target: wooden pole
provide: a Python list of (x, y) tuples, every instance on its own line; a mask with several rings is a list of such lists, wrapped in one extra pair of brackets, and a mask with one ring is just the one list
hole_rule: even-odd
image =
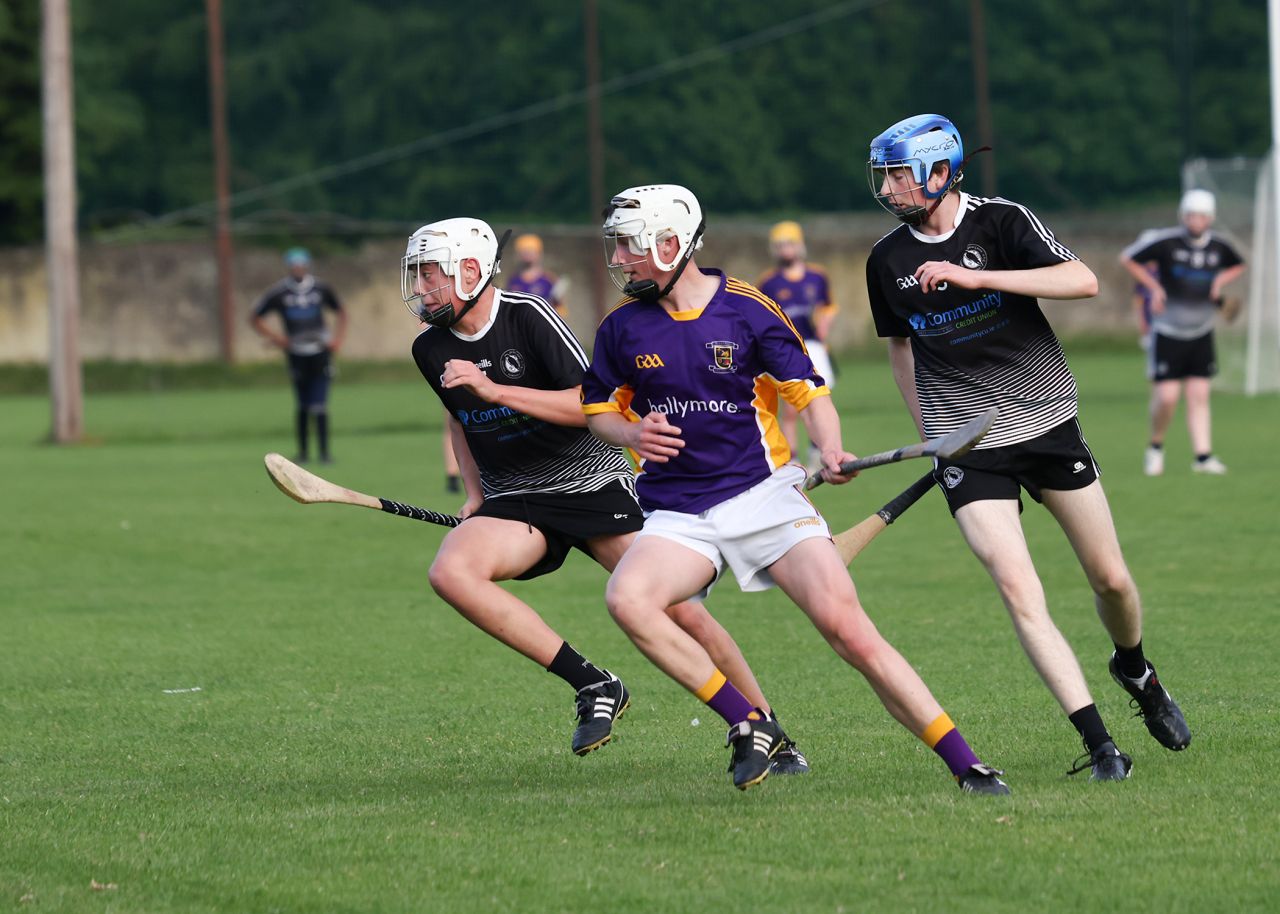
[[(599, 224), (604, 204), (604, 150), (600, 95), (598, 91), (600, 80), (598, 21), (596, 0), (584, 0), (584, 23), (586, 74), (588, 90), (587, 107), (588, 123), (589, 195), (593, 225)], [(608, 278), (602, 253), (592, 258), (592, 291), (597, 322), (603, 319), (609, 307), (606, 297)]]
[(76, 229), (76, 187), (69, 0), (42, 0), (42, 99), (44, 147), (45, 225), (50, 334), (49, 373), (52, 417), (51, 439), (57, 443), (72, 443), (81, 439), (83, 431), (83, 390), (78, 337), (80, 302), (78, 247)]
[[(971, 147), (975, 149), (985, 146), (994, 147), (988, 71), (988, 53), (986, 39), (985, 14), (983, 0), (970, 0), (970, 24), (974, 87), (977, 113), (979, 141)], [(980, 169), (983, 196), (994, 196), (996, 192), (995, 151), (982, 153), (977, 159)]]
[(215, 233), (218, 303), (220, 323), (220, 353), (223, 361), (229, 363), (234, 360), (235, 320), (232, 268), (232, 241), (230, 223), (230, 158), (226, 117), (226, 98), (224, 72), (224, 49), (221, 0), (206, 0), (212, 138), (213, 144), (216, 211)]

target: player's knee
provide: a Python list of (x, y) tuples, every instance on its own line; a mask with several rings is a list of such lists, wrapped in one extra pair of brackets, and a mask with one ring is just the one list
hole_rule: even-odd
[(1121, 563), (1114, 563), (1090, 575), (1090, 584), (1096, 595), (1105, 600), (1118, 600), (1126, 598), (1135, 590), (1135, 584), (1127, 568)]
[(619, 582), (615, 579), (610, 582), (606, 592), (606, 605), (614, 621), (627, 632), (632, 632), (644, 627), (646, 621), (656, 612), (661, 612), (664, 608), (647, 595), (643, 586), (625, 581)]
[(876, 666), (884, 642), (874, 625), (859, 606), (852, 613), (847, 606), (834, 615), (835, 622), (830, 625), (825, 633), (828, 642), (841, 657), (861, 672), (865, 673)]
[(428, 571), (428, 580), (433, 590), (446, 601), (453, 603), (473, 577), (462, 563), (453, 559), (448, 552), (441, 552), (433, 561)]

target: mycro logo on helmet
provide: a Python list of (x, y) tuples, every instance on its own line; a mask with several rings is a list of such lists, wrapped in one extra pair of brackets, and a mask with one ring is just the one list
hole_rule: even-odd
[(930, 146), (920, 146), (916, 148), (915, 152), (920, 153), (929, 153), (940, 152), (954, 149), (957, 145), (954, 137), (949, 137), (940, 143)]
[(659, 354), (654, 353), (648, 354), (637, 354), (635, 357), (635, 364), (638, 369), (649, 369), (666, 367)]

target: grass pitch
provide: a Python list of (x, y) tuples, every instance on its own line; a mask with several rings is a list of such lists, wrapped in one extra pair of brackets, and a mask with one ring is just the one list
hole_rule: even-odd
[[(573, 710), (568, 687), (468, 626), (428, 591), (424, 572), (444, 530), (352, 507), (295, 505), (273, 489), (260, 464), (266, 450), (290, 451), (287, 389), (91, 396), (86, 410), (95, 444), (60, 450), (41, 445), (48, 407), (38, 398), (2, 399), (0, 556), (0, 910), (71, 911), (417, 912), (430, 911), (782, 911), (1273, 910), (1280, 883), (1277, 786), (1277, 487), (1280, 399), (1215, 398), (1217, 450), (1232, 469), (1226, 478), (1192, 477), (1183, 427), (1174, 428), (1165, 478), (1141, 478), (1145, 398), (1139, 353), (1069, 353), (1083, 392), (1082, 424), (1099, 458), (1127, 554), (1148, 606), (1147, 647), (1195, 730), (1191, 749), (1174, 755), (1150, 740), (1105, 672), (1110, 647), (1066, 542), (1041, 509), (1029, 504), (1024, 523), (1058, 622), (1077, 650), (1106, 721), (1136, 766), (1127, 784), (1097, 785), (1062, 776), (1079, 750), (1076, 736), (1021, 654), (995, 593), (933, 492), (861, 556), (854, 573), (872, 617), (916, 666), (982, 756), (1005, 769), (1015, 796), (1004, 802), (961, 795), (935, 757), (888, 718), (869, 690), (778, 593), (744, 596), (727, 580), (709, 603), (739, 641), (814, 769), (807, 778), (775, 778), (745, 795), (730, 788), (719, 720), (635, 653), (602, 608), (603, 572), (578, 555), (559, 574), (517, 588), (578, 648), (626, 678), (635, 699), (611, 746), (582, 760), (568, 752)], [(439, 472), (440, 411), (424, 384), (340, 384), (334, 394), (335, 480), (377, 494), (453, 511)], [(837, 395), (850, 448), (868, 453), (912, 440), (882, 352), (845, 361)], [(814, 493), (836, 528), (859, 521), (924, 469), (920, 462), (870, 471), (851, 486)]]

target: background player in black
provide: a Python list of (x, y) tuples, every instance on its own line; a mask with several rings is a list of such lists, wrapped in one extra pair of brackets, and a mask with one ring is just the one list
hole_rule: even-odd
[[(296, 398), (295, 425), (298, 452), (294, 462), (305, 463), (309, 458), (308, 432), (309, 418), (314, 416), (320, 460), (326, 463), (330, 461), (327, 402), (329, 385), (332, 374), (332, 358), (341, 348), (348, 327), (348, 314), (330, 287), (320, 282), (310, 273), (311, 259), (306, 249), (292, 248), (284, 254), (289, 275), (268, 290), (255, 307), (250, 318), (250, 325), (269, 342), (285, 351)], [(283, 334), (267, 324), (266, 315), (279, 313)], [(336, 328), (331, 331), (325, 320), (326, 309), (336, 314)]]
[(1181, 226), (1145, 232), (1121, 254), (1121, 262), (1149, 296), (1152, 332), (1148, 371), (1153, 386), (1150, 407), (1151, 437), (1144, 458), (1144, 471), (1149, 477), (1162, 474), (1164, 467), (1163, 441), (1182, 391), (1185, 386), (1187, 423), (1195, 460), (1191, 467), (1195, 472), (1222, 475), (1228, 469), (1212, 452), (1210, 412), (1210, 379), (1217, 372), (1213, 330), (1225, 287), (1245, 271), (1244, 260), (1228, 239), (1209, 231), (1215, 217), (1216, 201), (1211, 192), (1195, 188), (1184, 193), (1179, 209)]
[[(580, 755), (609, 741), (612, 723), (630, 700), (619, 679), (588, 662), (544, 622), (535, 610), (495, 582), (531, 578), (557, 570), (572, 547), (582, 550), (611, 572), (643, 523), (634, 492), (633, 469), (620, 450), (603, 444), (587, 432), (579, 393), (587, 355), (564, 321), (544, 298), (492, 288), (498, 253), (491, 228), (483, 221), (463, 218), (429, 224), (411, 236), (404, 262), (403, 297), (417, 316), (431, 325), (414, 340), (413, 358), (450, 415), (449, 426), (468, 498), (461, 512), (466, 521), (446, 536), (429, 571), (432, 588), (473, 624), (570, 683), (578, 692), (579, 726), (572, 743)], [(735, 642), (698, 602), (669, 607), (670, 616), (695, 638), (741, 692), (767, 711), (769, 706)], [(804, 756), (792, 748), (775, 773), (807, 771)]]
[(1096, 277), (1028, 209), (1008, 200), (971, 197), (958, 191), (964, 154), (959, 134), (949, 120), (936, 115), (920, 115), (900, 122), (872, 141), (869, 174), (876, 199), (904, 223), (875, 244), (867, 264), (868, 291), (878, 334), (888, 338), (893, 375), (923, 437), (933, 437), (949, 431), (990, 406), (999, 406), (1000, 417), (978, 448), (956, 461), (940, 461), (934, 471), (965, 539), (995, 581), (1025, 652), (1084, 740), (1094, 780), (1127, 778), (1132, 761), (1116, 748), (1101, 719), (1074, 653), (1053, 622), (1020, 525), (1021, 489), (1045, 504), (1068, 538), (1095, 593), (1097, 611), (1115, 646), (1110, 672), (1137, 702), (1150, 733), (1169, 749), (1184, 749), (1191, 737), (1181, 713), (1158, 680), (1142, 649), (1142, 610), (1138, 592), (1126, 566), (1094, 460), (1078, 428), (1076, 387), (1058, 342), (1036, 298), (1077, 299), (1097, 294)]

